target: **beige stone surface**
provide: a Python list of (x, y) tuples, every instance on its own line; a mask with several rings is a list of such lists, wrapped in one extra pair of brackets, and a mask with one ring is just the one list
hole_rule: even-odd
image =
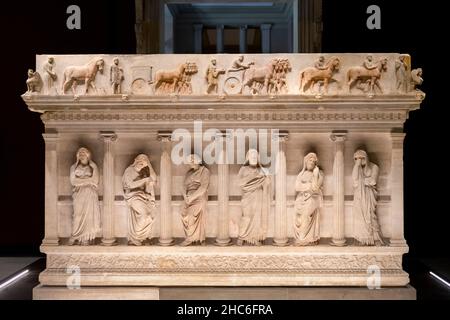
[(121, 300), (237, 300), (416, 300), (416, 291), (412, 286), (376, 289), (372, 290), (365, 288), (344, 287), (340, 288), (284, 287), (278, 287), (240, 288), (218, 287), (189, 287), (185, 288), (175, 287), (110, 287), (106, 288), (92, 287), (87, 287), (77, 290), (72, 290), (62, 287), (37, 286), (33, 291), (33, 299), (38, 300), (55, 300), (59, 299), (70, 300), (92, 300), (96, 299)]
[[(277, 287), (365, 287), (373, 280), (382, 287), (393, 287), (405, 287), (410, 279), (402, 267), (402, 256), (409, 251), (404, 236), (403, 177), (403, 126), (410, 112), (419, 108), (425, 94), (414, 87), (423, 81), (418, 68), (412, 74), (409, 56), (396, 53), (328, 53), (324, 54), (247, 54), (240, 61), (235, 54), (200, 55), (118, 55), (120, 71), (112, 74), (120, 83), (120, 93), (111, 86), (111, 69), (116, 55), (53, 55), (51, 70), (56, 76), (45, 83), (45, 90), (39, 91), (35, 83), (22, 97), (31, 111), (39, 112), (45, 127), (44, 137), (46, 145), (45, 236), (41, 249), (47, 256), (47, 268), (40, 276), (42, 296), (64, 297), (65, 291), (51, 291), (49, 286), (64, 287), (71, 275), (67, 268), (79, 267), (82, 286), (93, 287), (77, 297), (87, 296), (99, 289), (99, 296), (108, 296), (107, 287), (111, 287), (111, 298), (122, 297), (115, 288), (191, 286)], [(181, 216), (183, 201), (183, 180), (188, 166), (173, 163), (170, 152), (176, 141), (172, 141), (171, 132), (180, 128), (191, 134), (199, 124), (201, 136), (207, 129), (216, 129), (213, 137), (235, 142), (225, 150), (238, 156), (237, 130), (268, 130), (269, 137), (257, 136), (257, 146), (270, 141), (270, 131), (275, 130), (282, 139), (282, 148), (272, 154), (279, 173), (271, 177), (273, 188), (268, 208), (266, 243), (259, 247), (212, 246), (217, 238), (218, 244), (229, 245), (229, 238), (237, 238), (242, 218), (241, 194), (238, 173), (243, 163), (211, 164), (205, 230), (208, 246), (180, 247), (179, 240), (185, 236)], [(82, 145), (92, 151), (92, 160), (98, 165), (100, 177), (98, 188), (103, 230), (97, 234), (96, 245), (70, 247), (65, 245), (71, 233), (73, 210), (69, 170), (74, 160), (73, 156)], [(137, 154), (146, 154), (160, 181), (155, 186), (155, 217), (150, 236), (153, 242), (168, 246), (127, 246), (129, 210), (125, 201), (121, 176)], [(295, 180), (303, 165), (302, 158), (313, 151), (319, 160), (318, 165), (323, 175), (323, 202), (318, 212), (319, 245), (311, 247), (295, 247), (290, 245), (294, 236), (295, 202)], [(385, 246), (353, 246), (354, 240), (361, 228), (352, 209), (354, 200), (352, 175), (354, 151), (362, 148), (378, 167), (376, 214)], [(35, 70), (41, 74), (47, 72), (50, 55), (37, 55)], [(278, 294), (300, 298), (306, 292), (286, 289)], [(312, 89), (299, 90), (301, 74), (303, 82), (308, 78), (315, 83)], [(335, 297), (351, 297), (356, 291), (339, 291)], [(202, 142), (201, 151), (216, 143), (213, 138)], [(407, 57), (403, 70), (394, 69), (401, 57)], [(213, 57), (217, 63), (208, 76), (207, 71)], [(239, 69), (239, 63), (246, 69), (245, 74), (229, 69)], [(68, 79), (80, 79), (74, 88)], [(208, 93), (208, 83), (214, 85)], [(246, 144), (244, 156), (250, 147)]]

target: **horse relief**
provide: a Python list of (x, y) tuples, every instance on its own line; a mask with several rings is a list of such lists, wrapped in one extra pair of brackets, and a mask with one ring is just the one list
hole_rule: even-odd
[(309, 89), (310, 93), (314, 93), (314, 87), (317, 82), (319, 87), (323, 86), (324, 92), (326, 95), (328, 92), (328, 85), (332, 82), (337, 82), (337, 80), (333, 78), (334, 73), (338, 72), (340, 66), (340, 62), (339, 58), (332, 56), (327, 63), (322, 55), (316, 63), (314, 67), (309, 67), (305, 69), (300, 72), (299, 81), (300, 82), (299, 89), (301, 93), (305, 93)]
[(191, 76), (198, 72), (198, 68), (196, 64), (191, 62), (187, 62), (180, 65), (177, 69), (169, 70), (159, 70), (155, 73), (154, 82), (153, 80), (155, 94), (192, 94)]
[(364, 62), (362, 66), (357, 66), (349, 68), (347, 72), (347, 79), (348, 91), (350, 94), (352, 89), (356, 84), (356, 87), (364, 92), (368, 92), (374, 95), (376, 87), (383, 94), (383, 90), (380, 83), (381, 76), (383, 72), (387, 71), (387, 58), (382, 58), (376, 62), (372, 62), (372, 58), (369, 54)]
[(65, 68), (64, 73), (62, 88), (64, 95), (69, 88), (72, 87), (72, 91), (75, 96), (76, 94), (76, 88), (79, 82), (84, 83), (85, 85), (85, 94), (87, 94), (90, 86), (96, 91), (97, 91), (95, 84), (95, 79), (97, 72), (103, 73), (104, 66), (104, 62), (103, 58), (95, 58), (85, 65), (83, 66), (70, 66)]

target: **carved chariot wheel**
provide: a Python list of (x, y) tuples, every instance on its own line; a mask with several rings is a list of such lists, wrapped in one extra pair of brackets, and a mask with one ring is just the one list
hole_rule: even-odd
[(138, 95), (143, 95), (147, 93), (148, 91), (148, 83), (144, 79), (140, 78), (133, 80), (131, 87), (132, 93)]
[(227, 78), (224, 83), (224, 92), (229, 95), (235, 95), (241, 93), (242, 86), (242, 82), (241, 81), (238, 77), (232, 76), (231, 76)]

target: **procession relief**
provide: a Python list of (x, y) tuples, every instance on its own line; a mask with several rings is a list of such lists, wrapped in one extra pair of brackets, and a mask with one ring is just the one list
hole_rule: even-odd
[[(269, 96), (288, 95), (311, 95), (318, 97), (325, 95), (347, 95), (361, 94), (371, 96), (389, 93), (400, 94), (407, 94), (414, 91), (423, 81), (422, 68), (412, 69), (409, 55), (401, 54), (393, 58), (368, 54), (357, 64), (354, 57), (349, 63), (347, 56), (321, 55), (308, 66), (293, 68), (293, 58), (280, 56), (264, 57), (255, 61), (243, 55), (236, 56), (227, 68), (227, 61), (221, 61), (220, 56), (210, 58), (206, 64), (188, 60), (181, 63), (171, 62), (169, 67), (161, 68), (156, 65), (126, 65), (126, 58), (93, 58), (85, 64), (68, 66), (61, 69), (59, 76), (57, 71), (58, 57), (49, 57), (42, 65), (42, 70), (28, 70), (27, 94), (66, 95), (121, 95), (125, 94), (138, 95), (216, 95), (220, 96), (247, 95), (265, 95)], [(102, 74), (106, 67), (110, 74)], [(84, 89), (77, 90), (78, 85)], [(106, 81), (110, 85), (103, 85)], [(109, 81), (102, 78), (106, 76)]]

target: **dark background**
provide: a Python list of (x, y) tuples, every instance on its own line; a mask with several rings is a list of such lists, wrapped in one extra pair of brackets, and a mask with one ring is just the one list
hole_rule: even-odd
[[(3, 2), (0, 13), (1, 55), (0, 66), (1, 78), (1, 103), (0, 137), (1, 141), (0, 174), (0, 255), (38, 254), (40, 244), (44, 235), (44, 144), (41, 135), (44, 129), (38, 114), (29, 111), (20, 97), (26, 90), (27, 68), (35, 68), (35, 54), (86, 54), (90, 53), (121, 54), (135, 53), (134, 16), (134, 0), (46, 1), (29, 1)], [(445, 146), (449, 136), (447, 118), (449, 111), (445, 103), (448, 84), (448, 56), (444, 47), (448, 34), (446, 11), (441, 8), (441, 2), (424, 1), (418, 5), (408, 1), (346, 1), (324, 0), (323, 7), (324, 28), (322, 46), (322, 52), (395, 52), (411, 54), (413, 68), (423, 67), (425, 80), (421, 88), (427, 95), (420, 110), (412, 112), (405, 125), (406, 136), (404, 157), (405, 173), (405, 236), (410, 247), (410, 257), (450, 257), (447, 246), (449, 231), (448, 186), (449, 176)], [(67, 30), (66, 25), (66, 7), (74, 3), (81, 7), (81, 30)], [(367, 30), (366, 25), (366, 9), (371, 3), (381, 6), (381, 30)]]

